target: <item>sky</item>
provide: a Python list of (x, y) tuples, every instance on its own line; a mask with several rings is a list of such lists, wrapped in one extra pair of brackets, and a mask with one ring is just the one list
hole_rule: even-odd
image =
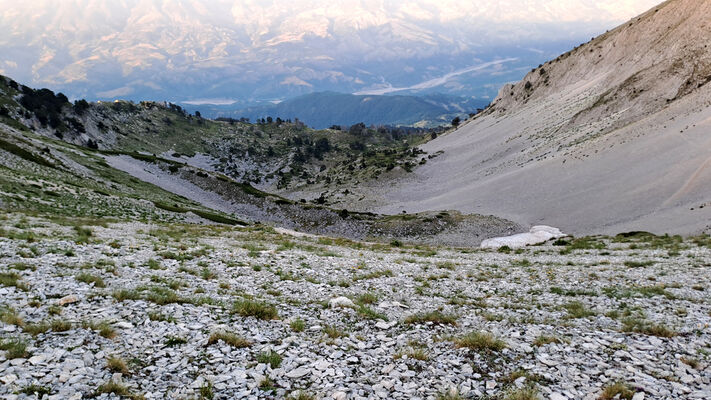
[(426, 0), (397, 1), (387, 0), (241, 0), (34, 0), (30, 1), (0, 0), (0, 73), (34, 86), (45, 86), (66, 92), (71, 97), (104, 98), (126, 97), (183, 99), (197, 101), (202, 98), (240, 99), (244, 102), (280, 99), (323, 89), (359, 93), (386, 93), (434, 89), (461, 94), (482, 91), (487, 78), (493, 86), (518, 75), (530, 65), (547, 59), (658, 4), (658, 0), (506, 0), (502, 1)]

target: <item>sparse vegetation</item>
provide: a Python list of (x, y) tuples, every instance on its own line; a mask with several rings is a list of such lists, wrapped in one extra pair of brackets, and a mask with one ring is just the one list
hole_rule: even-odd
[(252, 344), (248, 340), (236, 334), (229, 332), (219, 331), (217, 332), (213, 332), (210, 336), (207, 343), (209, 345), (215, 344), (221, 341), (231, 346), (237, 348), (241, 348), (248, 347)]
[(301, 319), (298, 318), (290, 322), (290, 328), (295, 332), (303, 332), (305, 328), (305, 322)]
[(27, 349), (28, 345), (26, 342), (21, 339), (17, 338), (12, 338), (10, 339), (3, 339), (0, 343), (0, 350), (6, 351), (5, 358), (10, 360), (20, 358), (28, 358), (30, 354)]
[(267, 351), (260, 353), (257, 357), (257, 362), (270, 365), (272, 369), (279, 368), (282, 362), (282, 356), (275, 352), (270, 350), (271, 351)]
[(109, 356), (107, 358), (106, 365), (108, 370), (115, 373), (120, 373), (124, 375), (129, 375), (129, 370), (127, 364), (123, 359), (117, 356)]
[(233, 305), (233, 311), (238, 314), (244, 317), (253, 317), (264, 320), (277, 319), (278, 315), (277, 309), (274, 305), (259, 301), (247, 299), (236, 301)]
[(432, 311), (428, 312), (413, 314), (407, 317), (404, 321), (407, 324), (422, 324), (429, 323), (437, 325), (456, 325), (457, 317), (454, 315), (449, 314), (445, 314), (439, 311)]
[(127, 398), (131, 400), (144, 400), (144, 396), (133, 393), (127, 386), (121, 383), (112, 380), (99, 386), (96, 391), (96, 395), (105, 394), (114, 394), (118, 396), (123, 398)]
[(598, 400), (609, 400), (618, 399), (631, 400), (635, 393), (633, 389), (629, 384), (622, 382), (617, 382), (612, 384), (605, 387), (602, 392), (598, 398)]
[(455, 339), (454, 342), (457, 347), (464, 348), (476, 351), (500, 351), (507, 347), (506, 343), (502, 340), (495, 337), (490, 333), (484, 332), (471, 332)]

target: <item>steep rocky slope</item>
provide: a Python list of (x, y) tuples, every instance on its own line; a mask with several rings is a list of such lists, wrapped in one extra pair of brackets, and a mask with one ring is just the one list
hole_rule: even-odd
[(711, 96), (711, 2), (696, 0), (672, 0), (659, 5), (646, 13), (533, 70), (519, 83), (504, 87), (492, 106), (485, 112), (453, 133), (438, 138), (422, 147), (429, 152), (445, 151), (443, 155), (417, 170), (415, 176), (387, 189), (380, 210), (394, 211), (447, 208), (496, 214), (524, 223), (548, 223), (572, 232), (611, 231), (638, 229), (690, 233), (708, 229), (711, 213), (706, 206), (711, 200)]

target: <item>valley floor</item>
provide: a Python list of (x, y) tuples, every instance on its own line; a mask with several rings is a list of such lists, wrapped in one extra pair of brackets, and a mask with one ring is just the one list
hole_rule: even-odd
[(0, 214), (0, 397), (10, 399), (35, 398), (34, 392), (51, 399), (110, 398), (243, 398), (532, 399), (711, 399), (711, 303), (711, 240), (707, 237), (685, 239), (642, 235), (575, 239), (508, 252), (377, 244), (325, 238), (282, 235), (269, 228), (243, 228), (181, 224), (104, 223), (100, 220), (51, 219), (14, 214)]

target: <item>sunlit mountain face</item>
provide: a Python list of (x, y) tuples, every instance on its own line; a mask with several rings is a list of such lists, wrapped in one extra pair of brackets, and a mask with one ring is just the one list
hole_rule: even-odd
[(280, 100), (317, 91), (375, 94), (442, 93), (488, 99), (494, 96), (502, 83), (520, 79), (528, 69), (655, 5), (658, 0), (604, 1), (581, 0), (537, 1), (532, 0), (484, 1), (423, 0), (405, 1), (367, 0), (324, 1), (286, 0), (257, 1), (189, 0), (36, 0), (30, 1), (0, 0), (0, 73), (38, 87), (45, 86), (65, 93), (71, 98), (106, 99), (162, 99), (194, 103), (241, 104)]

